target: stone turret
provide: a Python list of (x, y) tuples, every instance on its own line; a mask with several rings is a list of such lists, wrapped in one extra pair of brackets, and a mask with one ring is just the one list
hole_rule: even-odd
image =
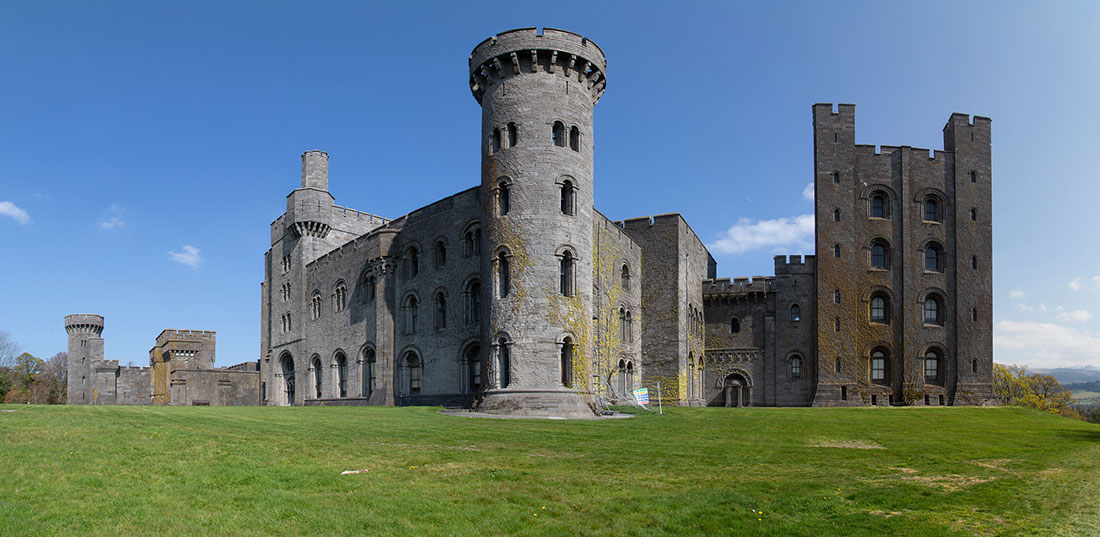
[(104, 328), (104, 316), (93, 314), (72, 314), (65, 317), (65, 328), (68, 335), (68, 359), (67, 368), (68, 372), (67, 404), (92, 404), (94, 400), (95, 377), (94, 361), (104, 359), (104, 342), (101, 336)]
[(591, 391), (593, 236), (593, 108), (606, 87), (604, 53), (591, 41), (570, 31), (529, 29), (508, 31), (485, 40), (475, 48), (470, 58), (470, 87), (482, 107), (482, 212), (488, 235), (482, 261), (482, 273), (490, 276), (487, 323), (483, 323), (483, 338), (489, 342), (489, 388), (478, 410), (539, 415), (591, 415), (587, 399)]

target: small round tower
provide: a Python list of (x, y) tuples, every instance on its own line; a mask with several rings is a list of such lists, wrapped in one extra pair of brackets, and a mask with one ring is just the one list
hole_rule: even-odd
[(67, 368), (68, 375), (67, 388), (67, 404), (91, 404), (94, 399), (93, 394), (95, 382), (94, 377), (94, 360), (103, 360), (103, 340), (101, 336), (104, 328), (104, 317), (96, 314), (70, 314), (65, 317), (65, 329), (68, 335)]
[(503, 32), (484, 41), (474, 49), (469, 59), (471, 91), (482, 107), (482, 212), (487, 241), (482, 256), (482, 271), (489, 283), (487, 319), (483, 323), (483, 336), (488, 344), (488, 390), (478, 409), (482, 411), (542, 415), (591, 415), (587, 397), (591, 392), (589, 366), (592, 345), (593, 205), (593, 110), (606, 88), (606, 60), (598, 45), (582, 36), (562, 30), (529, 28)]

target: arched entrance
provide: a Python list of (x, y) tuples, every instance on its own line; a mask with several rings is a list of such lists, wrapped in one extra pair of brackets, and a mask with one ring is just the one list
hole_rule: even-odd
[(724, 406), (729, 407), (736, 407), (751, 406), (751, 382), (741, 373), (732, 373), (723, 380), (721, 388), (723, 389), (724, 399)]
[(280, 360), (281, 378), (281, 389), (278, 393), (282, 394), (280, 403), (286, 405), (293, 405), (295, 400), (295, 373), (293, 360), (290, 354), (283, 354)]

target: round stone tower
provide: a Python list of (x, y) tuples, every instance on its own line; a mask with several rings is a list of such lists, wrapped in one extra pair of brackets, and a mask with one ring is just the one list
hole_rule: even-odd
[(587, 396), (591, 393), (593, 210), (593, 108), (604, 92), (606, 61), (600, 47), (582, 36), (562, 30), (529, 28), (509, 31), (483, 41), (473, 51), (469, 59), (471, 91), (482, 107), (482, 209), (486, 240), (481, 255), (486, 284), (487, 317), (482, 324), (484, 340), (488, 342), (488, 389), (477, 410), (504, 413), (563, 416), (593, 414)]
[(96, 314), (73, 314), (65, 316), (65, 329), (68, 335), (67, 368), (68, 375), (67, 386), (67, 404), (92, 404), (94, 400), (94, 361), (103, 359), (104, 344), (101, 335), (104, 328), (104, 317)]

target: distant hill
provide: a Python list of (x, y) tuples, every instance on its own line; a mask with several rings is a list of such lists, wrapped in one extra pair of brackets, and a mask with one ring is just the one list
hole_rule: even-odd
[(1029, 369), (1029, 371), (1052, 376), (1062, 384), (1077, 383), (1096, 381), (1100, 381), (1100, 369), (1092, 366), (1087, 366), (1080, 368), (1063, 368), (1041, 369)]

